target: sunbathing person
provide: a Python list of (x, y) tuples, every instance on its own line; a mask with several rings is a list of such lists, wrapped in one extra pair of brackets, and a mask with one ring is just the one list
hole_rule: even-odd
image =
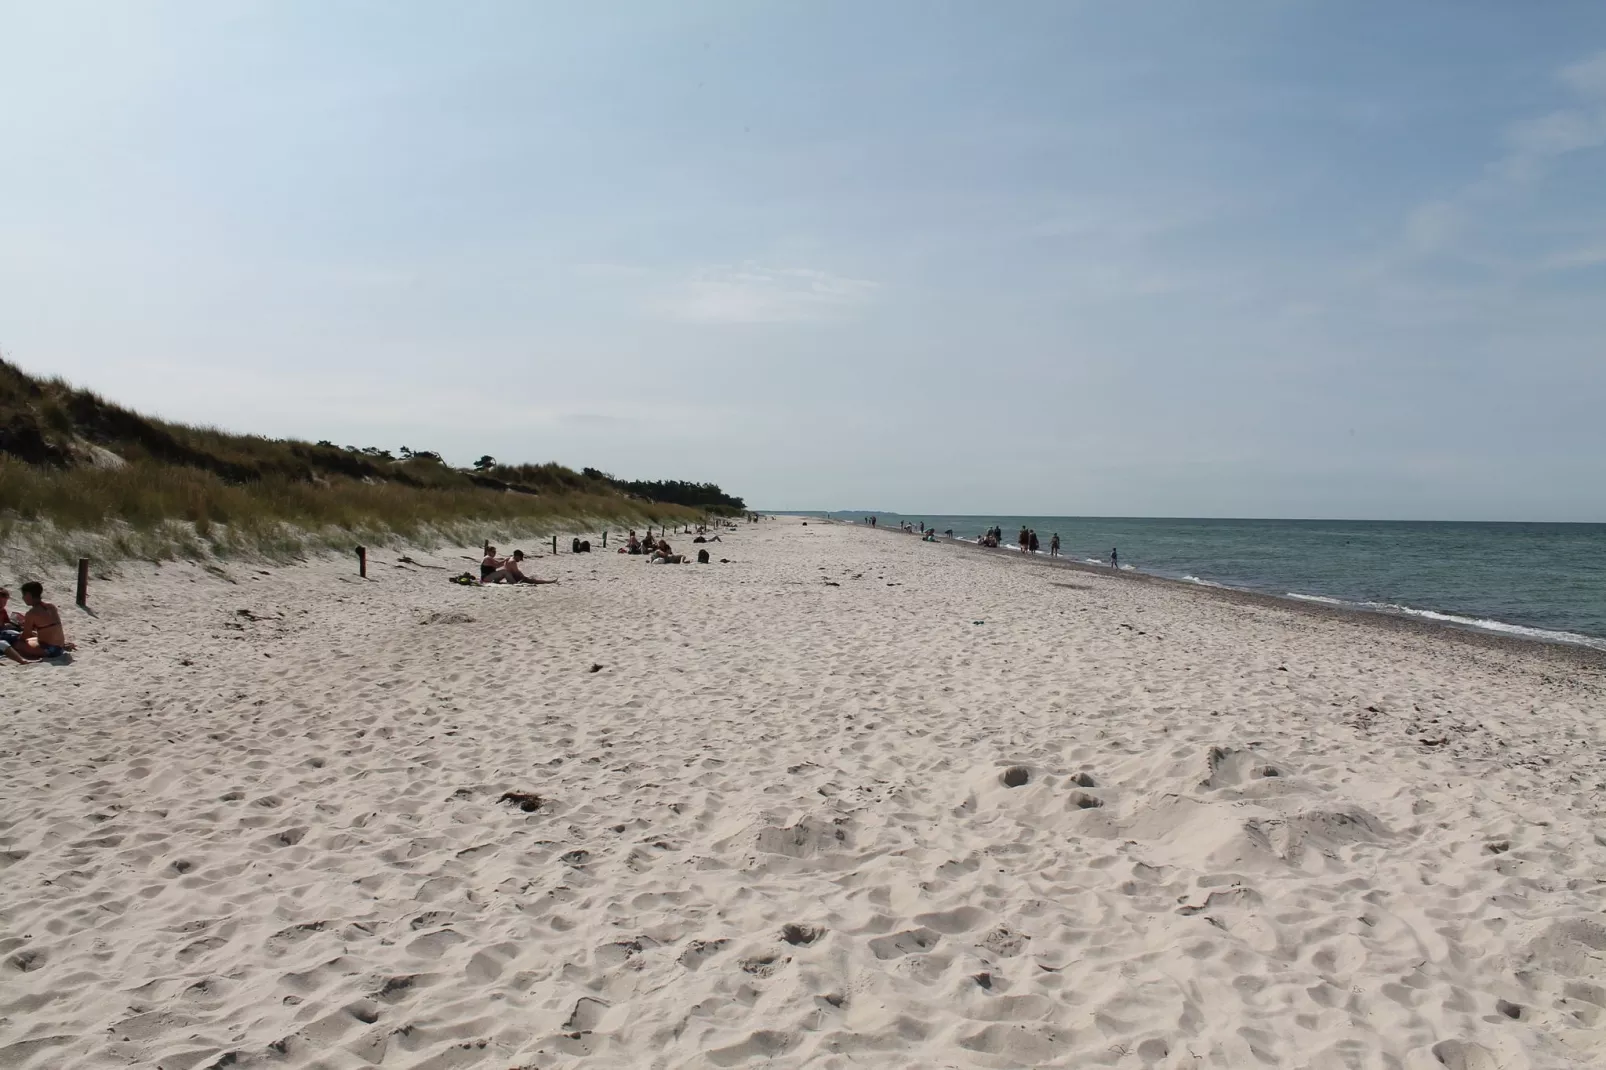
[(683, 559), (681, 555), (673, 553), (670, 545), (661, 537), (652, 552), (650, 563), (670, 563), (677, 564), (682, 563)]
[(503, 570), (507, 560), (496, 557), (496, 547), (487, 543), (485, 547), (485, 555), (480, 565), (480, 583), (487, 583), (499, 582), (503, 577)]
[(556, 584), (557, 580), (543, 580), (523, 573), (520, 566), (525, 556), (521, 550), (515, 550), (511, 558), (505, 560), (502, 569), (507, 583), (536, 585), (543, 584)]
[(627, 553), (631, 555), (638, 555), (642, 553), (642, 545), (633, 528), (629, 533), (627, 547)]
[(66, 639), (59, 612), (56, 606), (43, 600), (41, 584), (35, 580), (22, 584), (23, 599), (29, 608), (22, 618), (20, 635), (14, 640), (0, 640), (4, 656), (20, 663), (25, 663), (43, 658), (54, 658), (77, 648)]

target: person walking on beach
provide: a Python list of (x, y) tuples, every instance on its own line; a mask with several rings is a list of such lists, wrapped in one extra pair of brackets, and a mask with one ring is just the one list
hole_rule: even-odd
[(1055, 557), (1059, 556), (1060, 550), (1060, 538), (1058, 533), (1053, 533), (1050, 542), (1050, 556)]
[(1019, 531), (1017, 539), (1020, 551), (1024, 554), (1028, 550), (1029, 540), (1029, 534), (1027, 528), (1023, 526)]
[(1111, 559), (1111, 567), (1115, 569), (1119, 569), (1118, 558), (1118, 548), (1112, 548)]
[(1029, 549), (1031, 553), (1035, 554), (1039, 552), (1040, 543), (1037, 534), (1034, 529), (1029, 531)]

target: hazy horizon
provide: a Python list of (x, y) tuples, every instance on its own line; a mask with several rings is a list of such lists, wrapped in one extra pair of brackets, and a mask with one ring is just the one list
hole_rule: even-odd
[(964, 515), (1606, 522), (1606, 5), (1570, 0), (1540, 6), (1430, 1), (1389, 10), (1237, 0), (1136, 6), (1035, 2), (995, 10), (898, 2), (787, 7), (698, 2), (589, 9), (494, 0), (460, 10), (406, 4), (1, 2), (0, 139), (14, 163), (0, 174), (0, 353), (34, 374), (56, 374), (143, 413), (227, 430), (517, 462), (554, 460), (634, 478), (712, 481), (752, 503), (909, 503), (940, 501)]

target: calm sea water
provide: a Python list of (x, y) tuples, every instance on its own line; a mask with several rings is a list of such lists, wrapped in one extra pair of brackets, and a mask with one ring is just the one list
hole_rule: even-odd
[[(1426, 617), (1458, 625), (1606, 649), (1606, 524), (1140, 519), (1077, 517), (964, 516), (879, 514), (881, 524), (922, 523), (970, 541), (996, 523), (1011, 543), (1022, 525), (1036, 529), (1045, 555), (1051, 533), (1059, 532), (1066, 559), (1108, 564), (1111, 548), (1118, 548), (1122, 567), (1177, 579)], [(859, 521), (864, 514), (830, 513), (834, 518)]]

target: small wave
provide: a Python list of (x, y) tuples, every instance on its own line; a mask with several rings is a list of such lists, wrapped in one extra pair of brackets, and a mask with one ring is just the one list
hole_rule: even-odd
[[(1184, 581), (1193, 583), (1198, 585), (1222, 589), (1230, 589), (1226, 585), (1185, 573), (1182, 577)], [(1131, 566), (1122, 566), (1125, 568)]]
[(1390, 603), (1374, 602), (1354, 602), (1331, 597), (1287, 591), (1286, 597), (1296, 600), (1334, 606), (1415, 617), (1485, 631), (1544, 641), (1585, 647), (1600, 650), (1606, 650), (1606, 639), (1557, 630), (1544, 629), (1514, 624), (1487, 618), (1476, 618)]
[(1486, 618), (1476, 618), (1389, 604), (1367, 603), (1367, 607), (1493, 632), (1573, 645), (1578, 645), (1600, 650), (1606, 650), (1606, 640), (1568, 632), (1523, 626)]
[(1306, 594), (1295, 592), (1287, 592), (1286, 596), (1293, 599), (1329, 605), (1362, 608), (1361, 604), (1325, 596)]

